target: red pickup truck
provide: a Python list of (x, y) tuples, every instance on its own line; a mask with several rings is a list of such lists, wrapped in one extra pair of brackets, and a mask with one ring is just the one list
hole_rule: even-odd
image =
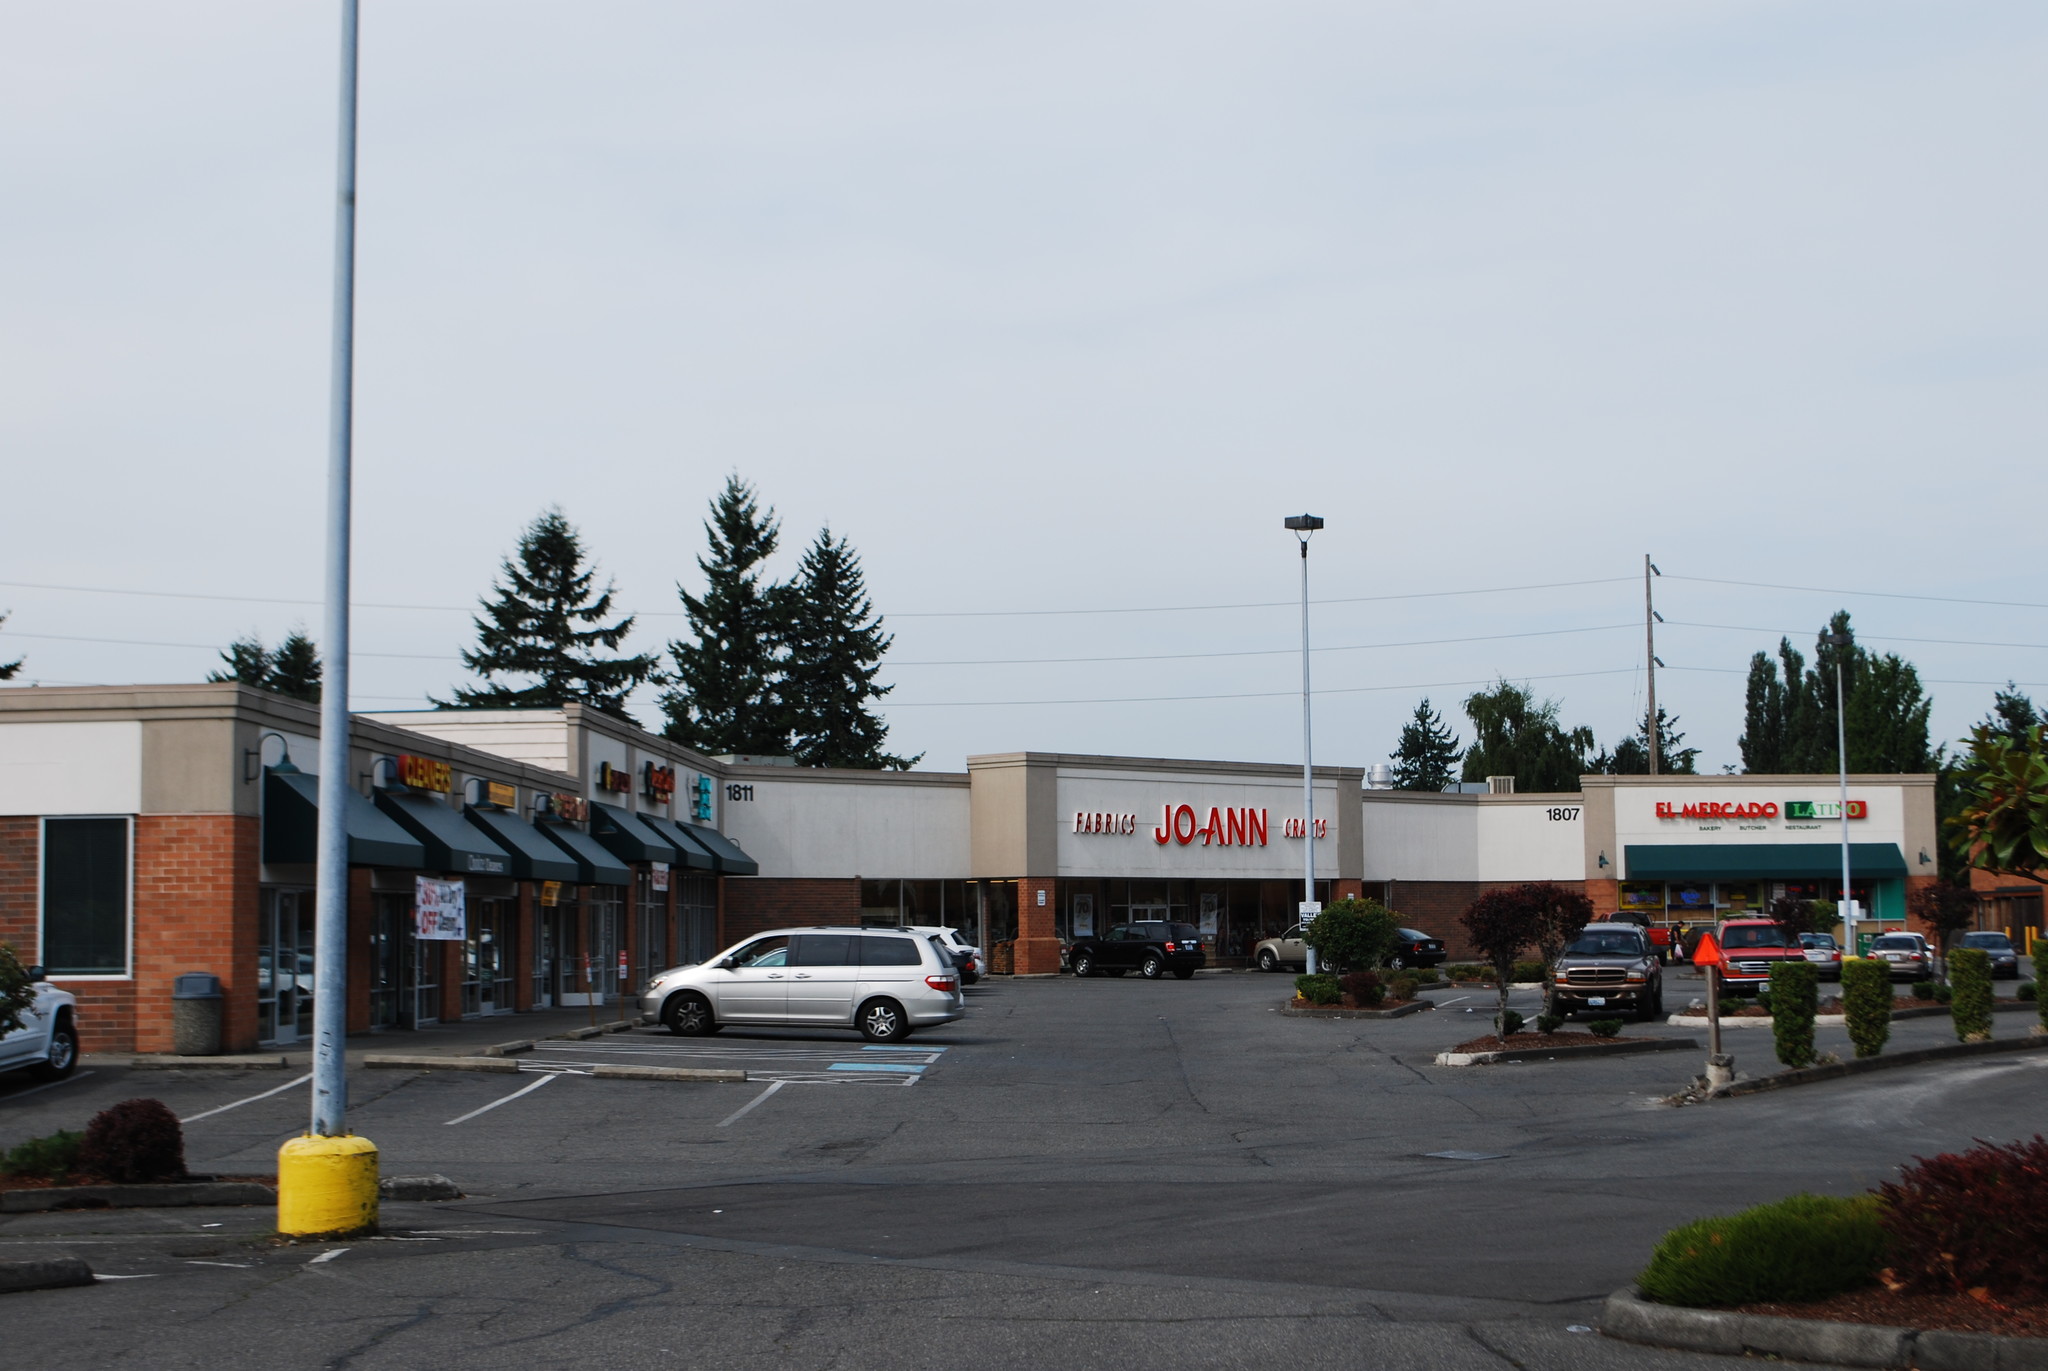
[(1772, 967), (1782, 962), (1806, 960), (1805, 951), (1796, 933), (1783, 925), (1764, 918), (1726, 919), (1714, 931), (1720, 950), (1719, 972), (1724, 990), (1729, 993), (1752, 994), (1768, 984)]

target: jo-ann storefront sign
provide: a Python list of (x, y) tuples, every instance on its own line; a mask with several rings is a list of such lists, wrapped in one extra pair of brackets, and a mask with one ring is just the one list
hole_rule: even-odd
[[(1841, 818), (1843, 814), (1842, 802), (1837, 801), (1788, 800), (1781, 806), (1773, 802), (1704, 802), (1688, 803), (1656, 802), (1655, 814), (1658, 819), (1695, 820), (1782, 818), (1792, 821), (1806, 821)], [(1861, 800), (1849, 800), (1846, 816), (1853, 821), (1868, 818), (1868, 802)]]

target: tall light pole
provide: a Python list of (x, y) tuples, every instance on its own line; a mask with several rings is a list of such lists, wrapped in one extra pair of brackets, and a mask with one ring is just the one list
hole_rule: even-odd
[[(1321, 911), (1316, 899), (1313, 799), (1311, 686), (1309, 632), (1308, 544), (1313, 532), (1325, 526), (1320, 516), (1304, 514), (1285, 518), (1285, 528), (1296, 533), (1300, 548), (1302, 600), (1302, 675), (1304, 888), (1299, 912), (1304, 923), (1309, 922)], [(1306, 964), (1309, 975), (1318, 971), (1318, 960), (1314, 947), (1308, 947)]]
[(1853, 640), (1846, 632), (1830, 631), (1821, 640), (1833, 649), (1837, 696), (1839, 795), (1841, 846), (1841, 909), (1844, 927), (1844, 956), (1854, 956), (1856, 951), (1856, 912), (1851, 897), (1851, 866), (1846, 758), (1846, 720), (1843, 659)]
[(377, 1150), (368, 1140), (348, 1134), (345, 1045), (347, 996), (348, 844), (347, 819), (350, 790), (350, 712), (349, 707), (353, 300), (356, 179), (358, 0), (341, 0), (341, 55), (327, 505), (318, 794), (311, 1125), (307, 1135), (288, 1140), (279, 1150), (278, 1229), (288, 1236), (344, 1235), (373, 1229), (377, 1221)]

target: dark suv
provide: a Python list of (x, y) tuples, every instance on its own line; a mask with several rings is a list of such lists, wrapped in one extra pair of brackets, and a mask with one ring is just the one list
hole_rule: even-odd
[(1662, 973), (1657, 953), (1638, 926), (1616, 921), (1587, 925), (1566, 948), (1550, 972), (1547, 1012), (1567, 1017), (1580, 1010), (1628, 1010), (1638, 1021), (1651, 1021), (1663, 1013)]
[(1133, 969), (1146, 978), (1156, 979), (1170, 971), (1177, 979), (1189, 979), (1207, 962), (1199, 931), (1191, 924), (1149, 921), (1111, 926), (1103, 935), (1077, 938), (1068, 949), (1068, 964), (1077, 977), (1088, 977), (1100, 973), (1118, 977)]

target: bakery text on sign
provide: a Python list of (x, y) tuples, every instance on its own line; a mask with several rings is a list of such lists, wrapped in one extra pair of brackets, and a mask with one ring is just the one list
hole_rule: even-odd
[(1268, 815), (1266, 809), (1210, 807), (1205, 821), (1198, 819), (1195, 808), (1187, 804), (1176, 806), (1168, 804), (1162, 807), (1162, 821), (1152, 834), (1156, 843), (1164, 845), (1171, 841), (1183, 846), (1190, 845), (1199, 837), (1204, 846), (1268, 845)]
[(400, 782), (410, 788), (446, 793), (452, 790), (452, 768), (449, 763), (409, 754), (399, 754), (395, 759)]

